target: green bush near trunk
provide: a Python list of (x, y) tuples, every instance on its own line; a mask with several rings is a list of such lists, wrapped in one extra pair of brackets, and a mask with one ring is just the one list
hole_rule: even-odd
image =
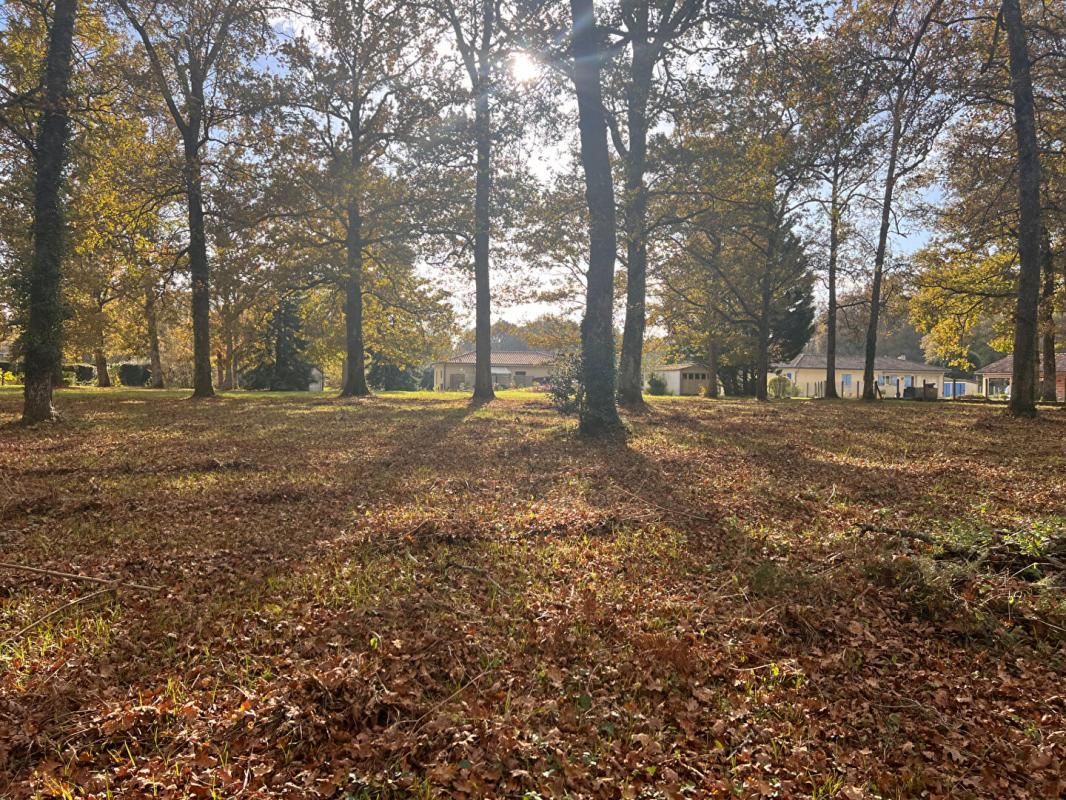
[(134, 363), (123, 363), (119, 365), (118, 372), (119, 380), (123, 386), (136, 387), (144, 387), (150, 382), (151, 376), (150, 370), (146, 365)]

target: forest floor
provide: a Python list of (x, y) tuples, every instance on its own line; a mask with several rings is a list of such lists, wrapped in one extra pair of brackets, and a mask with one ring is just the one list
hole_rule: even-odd
[(564, 797), (1057, 798), (1066, 790), (1066, 581), (1046, 551), (1066, 527), (1066, 410), (1048, 410), (1036, 421), (1009, 421), (997, 407), (958, 403), (653, 400), (647, 413), (627, 416), (628, 436), (604, 444), (585, 441), (535, 393), (513, 392), (482, 408), (455, 394), (390, 394), (352, 402), (319, 396), (237, 394), (195, 403), (176, 392), (71, 390), (58, 396), (65, 421), (28, 430), (17, 427), (18, 389), (0, 391), (0, 561), (122, 582), (98, 584), (0, 567), (0, 797), (560, 798)]

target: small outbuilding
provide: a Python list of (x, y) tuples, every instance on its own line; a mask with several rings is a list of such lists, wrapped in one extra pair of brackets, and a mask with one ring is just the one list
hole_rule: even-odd
[(709, 390), (710, 368), (700, 362), (683, 362), (685, 363), (668, 364), (657, 367), (652, 370), (650, 374), (661, 379), (665, 385), (667, 393), (673, 395), (695, 395), (704, 394)]

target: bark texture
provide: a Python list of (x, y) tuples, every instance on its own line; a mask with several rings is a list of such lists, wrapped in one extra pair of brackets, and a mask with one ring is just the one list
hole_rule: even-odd
[(362, 284), (363, 261), (362, 246), (362, 221), (357, 201), (351, 200), (348, 207), (346, 240), (347, 276), (345, 288), (346, 361), (344, 373), (344, 384), (341, 393), (342, 397), (365, 396), (370, 394), (365, 375), (365, 357), (363, 331), (363, 307)]
[(580, 432), (590, 436), (601, 436), (620, 429), (615, 396), (615, 362), (612, 320), (613, 287), (617, 237), (615, 207), (607, 133), (600, 81), (602, 58), (601, 34), (596, 25), (593, 0), (570, 0), (572, 16), (572, 50), (574, 58), (573, 78), (578, 107), (581, 161), (584, 169), (589, 220), (590, 255), (587, 276), (586, 309), (581, 328), (585, 398), (580, 411)]
[(1002, 0), (1001, 14), (1008, 41), (1014, 112), (1014, 125), (1017, 142), (1017, 165), (1019, 205), (1018, 243), (1020, 266), (1015, 317), (1013, 369), (1009, 410), (1013, 416), (1033, 417), (1036, 413), (1035, 401), (1037, 393), (1036, 350), (1041, 264), (1041, 244), (1040, 169), (1034, 99), (1026, 32), (1018, 0)]
[(475, 105), (476, 169), (474, 216), (475, 328), (475, 364), (474, 399), (484, 401), (492, 399), (494, 394), (491, 372), (491, 306), (490, 283), (491, 167), (491, 114), (489, 102), (491, 40), (494, 21), (494, 0), (482, 0), (481, 42), (478, 50), (477, 73), (474, 83), (476, 92)]
[(624, 227), (626, 238), (627, 297), (619, 371), (618, 393), (620, 402), (628, 406), (643, 405), (642, 352), (646, 321), (647, 252), (647, 216), (648, 196), (645, 180), (647, 165), (647, 110), (652, 80), (653, 60), (648, 39), (649, 16), (647, 3), (639, 3), (633, 12), (632, 56), (626, 100), (627, 110), (628, 150), (625, 167)]
[(713, 399), (717, 399), (719, 395), (719, 381), (718, 377), (719, 359), (719, 348), (717, 339), (712, 339), (709, 348), (708, 361), (709, 373), (708, 394)]
[(23, 341), (26, 370), (22, 423), (29, 424), (54, 419), (53, 384), (61, 369), (63, 311), (60, 300), (60, 277), (65, 248), (65, 226), (61, 196), (64, 169), (70, 132), (70, 123), (67, 107), (72, 66), (72, 50), (77, 4), (77, 0), (56, 0), (45, 65), (43, 110), (35, 143), (35, 167), (33, 241), (33, 255), (28, 278), (28, 315)]
[(1048, 230), (1044, 227), (1042, 233), (1043, 287), (1040, 310), (1041, 318), (1040, 322), (1041, 330), (1043, 359), (1041, 400), (1047, 402), (1057, 402), (1057, 391), (1056, 339), (1054, 313), (1054, 304), (1057, 280), (1054, 256)]
[(112, 385), (108, 371), (108, 363), (104, 350), (99, 348), (94, 351), (94, 363), (97, 374), (97, 386), (101, 388), (110, 388)]
[(206, 398), (215, 396), (212, 381), (212, 354), (210, 340), (210, 277), (204, 220), (202, 181), (202, 168), (199, 136), (200, 124), (198, 120), (184, 135), (184, 172), (189, 230), (189, 250), (188, 254), (191, 285), (191, 301), (194, 359), (193, 398)]
[(881, 217), (877, 247), (875, 257), (870, 303), (870, 314), (865, 344), (865, 354), (862, 399), (869, 401), (878, 399), (875, 377), (875, 360), (877, 352), (877, 342), (883, 278), (891, 220), (891, 213), (897, 176), (900, 143), (902, 138), (902, 100), (897, 98), (893, 111), (893, 122), (881, 211)]
[(756, 399), (760, 401), (768, 401), (768, 385), (770, 366), (769, 346), (770, 342), (772, 293), (771, 281), (774, 262), (777, 256), (776, 242), (777, 236), (776, 230), (771, 230), (768, 242), (766, 267), (760, 282), (760, 309), (758, 323), (758, 338), (756, 358), (756, 380), (755, 391)]
[(837, 293), (837, 273), (840, 238), (840, 214), (838, 194), (838, 175), (834, 172), (830, 203), (830, 234), (828, 261), (828, 297), (826, 331), (826, 371), (824, 395), (826, 399), (838, 399), (836, 387), (837, 321), (838, 312)]
[(163, 377), (158, 328), (158, 320), (156, 306), (156, 298), (154, 290), (150, 287), (145, 290), (145, 314), (148, 339), (151, 374), (150, 387), (156, 389), (165, 388), (165, 382)]

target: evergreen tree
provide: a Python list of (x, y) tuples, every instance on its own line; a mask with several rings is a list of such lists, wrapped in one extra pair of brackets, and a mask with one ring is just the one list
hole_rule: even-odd
[(283, 297), (279, 302), (265, 332), (263, 347), (254, 366), (241, 377), (245, 388), (275, 391), (307, 391), (310, 382), (312, 366), (304, 357), (308, 344), (301, 336), (302, 326), (297, 298)]

